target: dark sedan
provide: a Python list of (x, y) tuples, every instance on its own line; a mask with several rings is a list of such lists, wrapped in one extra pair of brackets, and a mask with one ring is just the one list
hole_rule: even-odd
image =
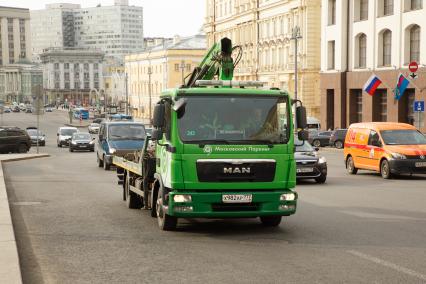
[(333, 131), (323, 131), (312, 135), (312, 136), (309, 137), (309, 142), (315, 147), (320, 147), (329, 146), (330, 136), (331, 138), (332, 132)]
[(296, 147), (295, 151), (296, 169), (296, 176), (297, 180), (306, 179), (314, 179), (318, 183), (325, 183), (327, 176), (327, 165), (325, 157), (321, 156), (316, 149), (314, 149), (306, 140), (304, 143), (300, 141), (295, 141)]
[(31, 128), (27, 128), (27, 130), (26, 130), (31, 139), (31, 144), (33, 145), (37, 145), (37, 140), (39, 146), (45, 146), (46, 141), (45, 136), (40, 130)]
[(88, 133), (74, 133), (72, 136), (70, 143), (69, 150), (71, 152), (84, 150), (94, 152), (94, 138)]
[(345, 148), (344, 147), (344, 143), (347, 131), (347, 129), (337, 129), (332, 132), (330, 139), (330, 146), (333, 146), (339, 149)]

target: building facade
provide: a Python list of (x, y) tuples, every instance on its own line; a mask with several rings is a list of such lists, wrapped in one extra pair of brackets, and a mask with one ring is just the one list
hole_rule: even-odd
[(105, 96), (108, 105), (112, 105), (119, 106), (120, 110), (125, 111), (126, 93), (126, 77), (124, 63), (125, 62), (108, 59), (105, 63), (104, 72), (103, 78), (104, 77)]
[(165, 89), (178, 87), (183, 84), (183, 79), (192, 72), (193, 68), (199, 65), (206, 52), (206, 39), (204, 35), (196, 35), (191, 37), (183, 38), (176, 37), (173, 39), (164, 41), (163, 43), (141, 53), (129, 55), (125, 57), (125, 69), (128, 76), (128, 82), (129, 102), (134, 115), (148, 122), (153, 111), (153, 107), (159, 99), (160, 94)]
[[(422, 114), (419, 120), (413, 109), (413, 100), (424, 100), (426, 96), (426, 67), (426, 11), (423, 0), (408, 0), (404, 1), (388, 0), (352, 0), (348, 1), (338, 0), (322, 0), (321, 85), (321, 120), (323, 128), (344, 128), (352, 123), (366, 121), (383, 121), (411, 123), (425, 131)], [(418, 78), (411, 81), (401, 100), (395, 100), (393, 92), (396, 86), (398, 77), (401, 73), (409, 78), (408, 64), (413, 61), (417, 62), (420, 67), (418, 71)], [(382, 83), (373, 96), (368, 95), (362, 88), (372, 74), (378, 76)]]
[(320, 67), (320, 19), (321, 13), (320, 0), (290, 0), (286, 1), (278, 0), (207, 0), (206, 11), (205, 31), (207, 36), (207, 45), (210, 46), (224, 37), (230, 38), (235, 45), (241, 45), (243, 49), (242, 58), (235, 71), (235, 80), (258, 80), (266, 82), (270, 87), (278, 87), (294, 94), (295, 76), (294, 64), (295, 42), (293, 35), (294, 27), (299, 27), (301, 37), (298, 41), (298, 98), (302, 100), (307, 109), (309, 116), (319, 117), (320, 113), (319, 73)]
[(0, 66), (3, 65), (12, 64), (22, 59), (27, 59), (31, 60), (30, 22), (30, 15), (28, 9), (8, 7), (0, 6)]
[(48, 99), (48, 103), (70, 103), (76, 105), (83, 105), (83, 106), (100, 104), (103, 97), (104, 90), (103, 71), (103, 67), (104, 53), (99, 50), (75, 48), (51, 48), (45, 50), (40, 56), (43, 68), (43, 87)]
[(11, 64), (0, 67), (0, 99), (9, 104), (13, 102), (22, 103), (31, 103), (34, 98), (33, 98), (35, 87), (42, 86), (42, 76), (43, 74), (41, 66), (32, 64), (23, 60), (15, 64)]
[(143, 36), (143, 8), (135, 6), (128, 6), (128, 0), (116, 0), (113, 6), (99, 6), (88, 8), (81, 8), (80, 5), (66, 4), (56, 4), (46, 5), (46, 9), (31, 12), (31, 25), (34, 44), (33, 53), (35, 57), (42, 53), (44, 49), (51, 47), (71, 47), (92, 48), (101, 49), (107, 56), (111, 56), (123, 58), (125, 54), (136, 52), (142, 50), (144, 45)]
[(36, 10), (30, 11), (31, 21), (31, 36), (33, 40), (32, 48), (33, 60), (40, 61), (39, 55), (43, 52), (44, 49), (51, 47), (74, 47), (75, 45), (74, 20), (73, 11), (80, 8), (80, 5), (74, 4), (59, 3), (57, 4), (47, 4), (45, 10)]

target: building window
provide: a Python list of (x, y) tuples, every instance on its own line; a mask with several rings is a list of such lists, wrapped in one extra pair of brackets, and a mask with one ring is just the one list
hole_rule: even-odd
[(358, 68), (366, 68), (367, 50), (367, 38), (365, 34), (361, 34), (358, 39)]
[(369, 19), (368, 18), (368, 0), (360, 0), (359, 20), (361, 21)]
[(89, 89), (90, 87), (89, 82), (84, 82), (84, 89)]
[(76, 63), (74, 65), (74, 70), (79, 70), (79, 65), (80, 64)]
[(383, 15), (385, 16), (394, 14), (393, 13), (393, 0), (384, 0), (383, 3)]
[(356, 118), (357, 122), (362, 122), (362, 91), (360, 90), (355, 94), (356, 106)]
[(65, 84), (65, 89), (70, 89), (70, 83), (69, 82), (65, 82), (64, 86)]
[(98, 67), (98, 63), (94, 63), (94, 65), (93, 65), (95, 70), (97, 70), (99, 66)]
[(191, 71), (191, 64), (186, 64), (186, 71), (189, 71), (187, 72)]
[(415, 62), (419, 62), (420, 58), (420, 27), (417, 25), (415, 25), (411, 28), (410, 33), (410, 62), (415, 61)]
[(99, 89), (99, 82), (94, 82), (94, 87), (95, 89)]
[(179, 64), (174, 64), (174, 67), (175, 71), (179, 71)]
[(382, 33), (382, 43), (383, 41), (382, 48), (382, 66), (390, 66), (392, 62), (391, 58), (392, 52), (391, 53), (392, 47), (392, 32), (389, 30), (387, 30)]
[(59, 82), (55, 82), (55, 89), (59, 89), (60, 85), (59, 87)]
[(84, 70), (89, 70), (89, 64), (88, 63), (84, 63)]
[(382, 122), (386, 122), (387, 120), (387, 93), (384, 89), (383, 91), (379, 93), (380, 97), (380, 121)]
[(54, 63), (54, 69), (57, 70), (59, 69), (59, 63)]
[(69, 81), (70, 77), (68, 72), (65, 72), (64, 75), (64, 80)]
[(68, 70), (69, 68), (69, 63), (64, 63), (64, 69)]
[(331, 70), (335, 68), (335, 41), (329, 41), (328, 44), (328, 70)]
[(411, 1), (410, 5), (411, 4), (410, 10), (415, 10), (422, 9), (422, 1), (424, 0), (411, 0), (410, 3)]
[(74, 89), (80, 89), (80, 83), (78, 82), (74, 82)]
[(336, 23), (336, 0), (329, 0), (328, 3), (328, 25), (335, 25)]

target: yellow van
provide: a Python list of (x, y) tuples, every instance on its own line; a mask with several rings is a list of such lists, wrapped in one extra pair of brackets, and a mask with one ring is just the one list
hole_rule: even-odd
[(351, 174), (356, 174), (358, 169), (369, 170), (380, 172), (383, 178), (387, 179), (391, 178), (393, 174), (416, 173), (426, 174), (426, 137), (413, 126), (405, 123), (381, 122), (371, 122), (369, 123), (358, 123), (350, 125), (345, 138), (344, 156), (347, 171)]

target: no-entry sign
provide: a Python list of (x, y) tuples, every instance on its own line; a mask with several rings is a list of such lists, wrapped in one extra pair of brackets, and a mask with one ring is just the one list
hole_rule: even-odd
[(418, 66), (417, 62), (414, 61), (410, 63), (408, 67), (410, 71), (410, 72), (414, 73), (418, 70)]

